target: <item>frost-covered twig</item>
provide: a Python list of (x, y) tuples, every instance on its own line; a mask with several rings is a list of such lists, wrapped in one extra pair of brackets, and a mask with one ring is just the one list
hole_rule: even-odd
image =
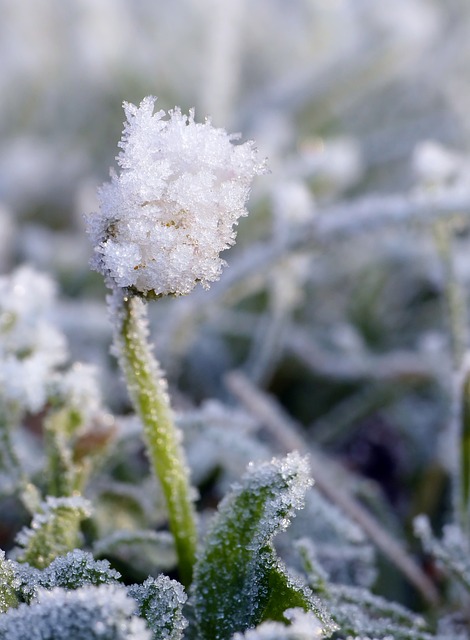
[(436, 588), (398, 541), (392, 537), (380, 525), (354, 498), (344, 487), (338, 487), (330, 469), (336, 465), (323, 454), (309, 446), (301, 435), (299, 427), (292, 418), (288, 417), (275, 400), (252, 385), (246, 377), (237, 372), (232, 372), (225, 377), (227, 385), (232, 393), (242, 402), (245, 407), (263, 423), (284, 450), (310, 451), (312, 475), (318, 488), (329, 499), (343, 510), (350, 518), (356, 522), (377, 546), (397, 567), (419, 591), (429, 603), (436, 604), (439, 599)]
[(319, 373), (323, 376), (335, 379), (350, 380), (368, 379), (384, 381), (409, 379), (426, 381), (438, 379), (443, 373), (442, 362), (437, 363), (411, 351), (395, 351), (383, 354), (363, 353), (356, 357), (344, 357), (340, 354), (332, 354), (313, 341), (306, 333), (298, 328), (285, 335), (286, 347), (314, 371)]

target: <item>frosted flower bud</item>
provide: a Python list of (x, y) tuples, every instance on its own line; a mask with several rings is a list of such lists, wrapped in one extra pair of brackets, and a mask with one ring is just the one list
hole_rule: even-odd
[(106, 277), (110, 286), (129, 287), (145, 295), (151, 292), (157, 295), (189, 293), (199, 281), (205, 287), (219, 278), (223, 263), (218, 254), (235, 243), (234, 227), (240, 216), (246, 215), (245, 205), (253, 177), (265, 171), (264, 163), (259, 163), (253, 142), (235, 145), (236, 136), (227, 134), (225, 130), (213, 127), (210, 121), (195, 123), (193, 109), (186, 116), (177, 108), (166, 114), (161, 110), (154, 113), (155, 97), (146, 97), (138, 107), (124, 103), (127, 119), (120, 145), (122, 150), (117, 158), (121, 170), (119, 174), (112, 173), (110, 182), (103, 185), (99, 192), (99, 211), (87, 216), (87, 229), (95, 248), (92, 266)]

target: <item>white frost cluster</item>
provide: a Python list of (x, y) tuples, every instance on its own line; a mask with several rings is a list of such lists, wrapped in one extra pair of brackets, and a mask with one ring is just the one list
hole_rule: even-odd
[(37, 412), (43, 407), (47, 396), (47, 386), (56, 367), (64, 362), (67, 356), (65, 337), (53, 327), (47, 318), (55, 296), (55, 285), (47, 275), (38, 273), (28, 265), (19, 268), (9, 276), (0, 276), (0, 402), (14, 403), (31, 412)]
[(187, 294), (199, 282), (205, 287), (219, 278), (223, 264), (218, 254), (235, 243), (234, 227), (240, 216), (246, 215), (245, 205), (253, 177), (265, 171), (264, 164), (259, 161), (252, 141), (234, 145), (237, 136), (227, 134), (224, 129), (214, 128), (208, 119), (205, 123), (195, 123), (193, 110), (186, 116), (177, 108), (166, 114), (161, 110), (154, 114), (155, 97), (146, 97), (138, 107), (124, 103), (127, 120), (120, 145), (122, 150), (117, 159), (121, 169), (120, 175), (112, 174), (110, 182), (103, 185), (99, 193), (100, 212), (88, 215), (87, 225), (95, 250), (92, 266), (106, 277), (112, 286), (131, 287), (144, 294)]
[(80, 413), (84, 421), (88, 421), (93, 417), (99, 414), (102, 407), (102, 401), (99, 386), (97, 380), (98, 372), (95, 366), (76, 361), (66, 372), (57, 373), (54, 379), (54, 390), (66, 403), (69, 407)]
[(288, 626), (280, 622), (270, 621), (264, 622), (254, 629), (250, 629), (243, 633), (236, 633), (231, 640), (314, 640), (326, 637), (320, 621), (312, 612), (307, 612), (299, 608), (285, 610), (284, 616), (290, 623)]
[(15, 640), (63, 640), (67, 638), (77, 640), (151, 640), (152, 635), (143, 620), (135, 615), (136, 604), (128, 594), (125, 586), (115, 585), (101, 585), (99, 586), (85, 586), (72, 591), (56, 588), (49, 591), (40, 589), (36, 600), (32, 605), (21, 604), (0, 617), (0, 639)]

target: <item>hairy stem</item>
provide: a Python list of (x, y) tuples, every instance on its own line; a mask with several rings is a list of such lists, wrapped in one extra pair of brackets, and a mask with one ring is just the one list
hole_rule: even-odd
[(135, 296), (123, 296), (119, 315), (120, 319), (120, 329), (116, 341), (120, 363), (125, 375), (130, 396), (136, 410), (142, 421), (150, 461), (155, 473), (161, 484), (167, 505), (170, 529), (174, 537), (176, 550), (179, 562), (180, 578), (186, 586), (190, 584), (195, 557), (197, 539), (194, 508), (192, 500), (188, 469), (181, 444), (181, 434), (175, 424), (166, 389), (166, 382), (163, 377), (158, 363), (154, 357), (148, 339), (147, 320), (145, 302)]

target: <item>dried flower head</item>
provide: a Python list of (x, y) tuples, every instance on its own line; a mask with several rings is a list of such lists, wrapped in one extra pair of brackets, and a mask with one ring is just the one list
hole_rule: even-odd
[(119, 175), (112, 173), (110, 182), (103, 185), (99, 192), (100, 211), (88, 216), (88, 230), (95, 248), (93, 267), (104, 274), (111, 286), (128, 287), (144, 294), (187, 294), (199, 282), (204, 286), (219, 278), (223, 264), (218, 254), (235, 243), (234, 227), (240, 216), (246, 215), (245, 205), (253, 176), (264, 172), (264, 163), (259, 162), (252, 141), (234, 145), (237, 136), (227, 134), (225, 130), (213, 127), (210, 122), (195, 123), (193, 110), (186, 116), (177, 108), (169, 112), (167, 120), (163, 110), (154, 113), (155, 97), (146, 97), (138, 107), (124, 103), (127, 120), (120, 145), (122, 150), (117, 158), (121, 171)]

